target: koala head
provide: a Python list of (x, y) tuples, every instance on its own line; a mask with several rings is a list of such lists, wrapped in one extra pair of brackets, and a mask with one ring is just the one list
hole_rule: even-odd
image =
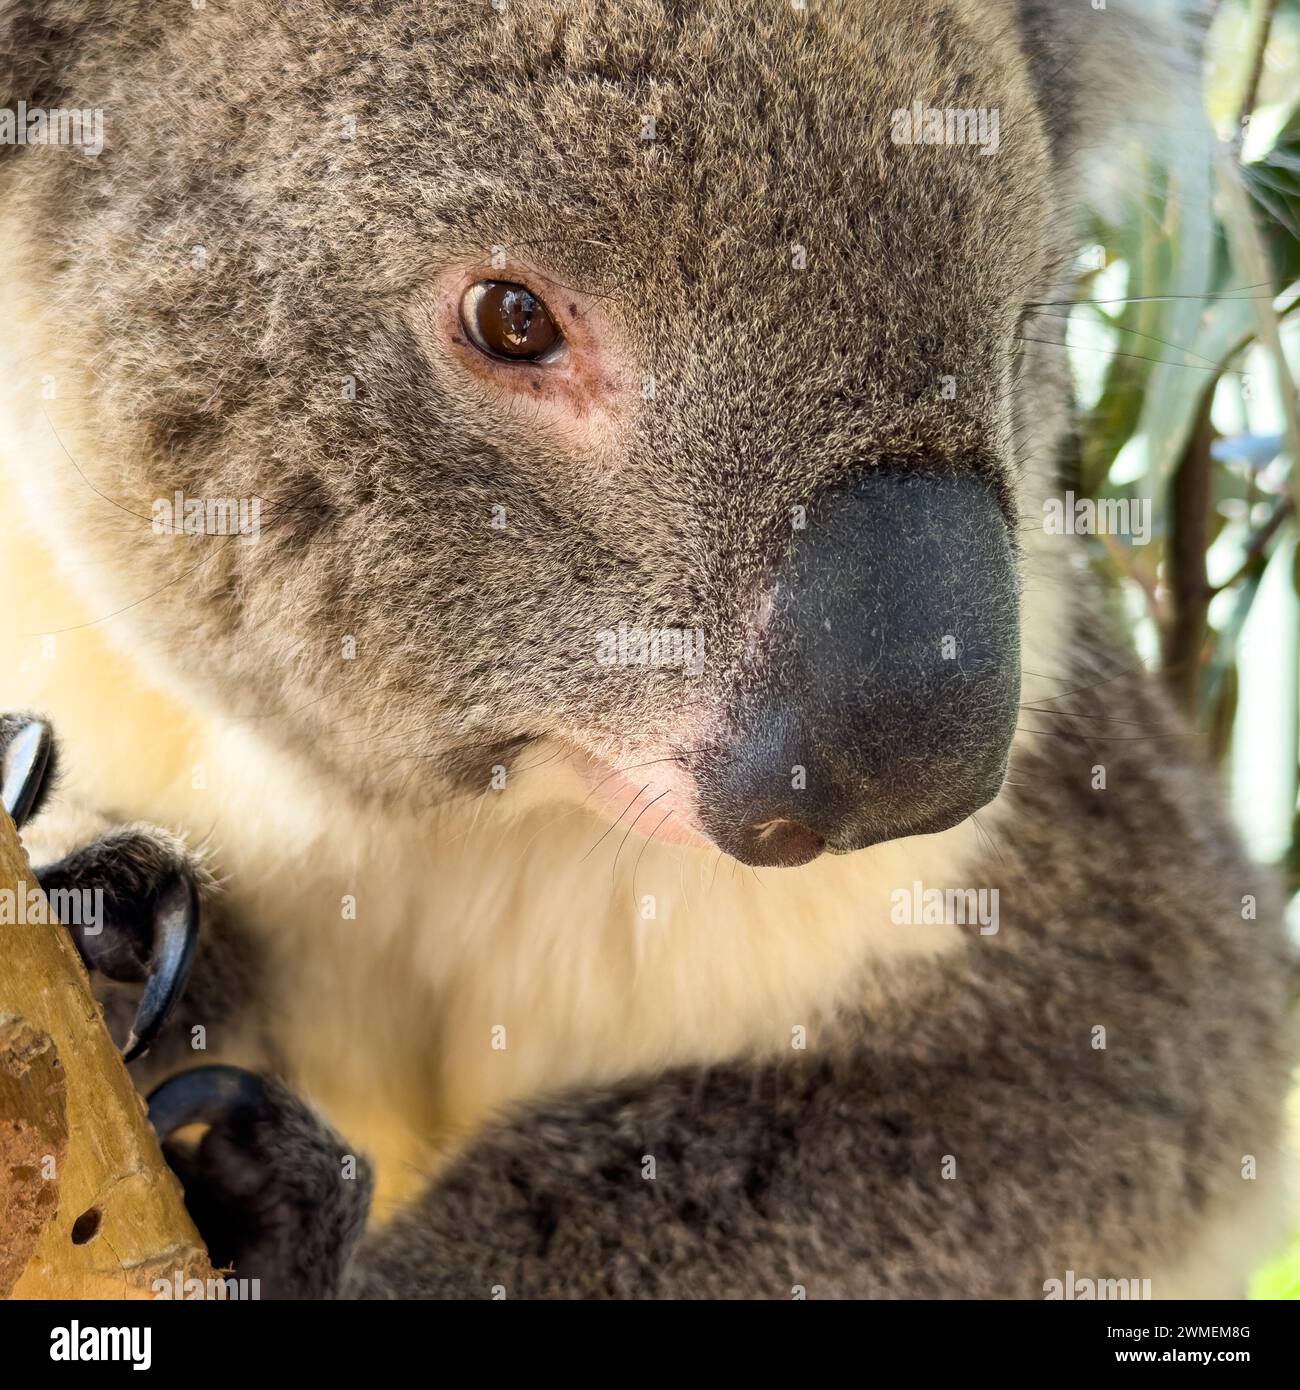
[(68, 385), (47, 415), (75, 462), (41, 484), (59, 515), (73, 513), (106, 593), (132, 603), (119, 622), (235, 715), (252, 714), (363, 795), (413, 807), (433, 805), (545, 756), (578, 771), (565, 796), (638, 792), (665, 836), (712, 842), (748, 864), (789, 864), (953, 825), (999, 794), (1019, 702), (1017, 330), (1027, 305), (1053, 288), (1070, 247), (1071, 163), (1090, 83), (1092, 36), (1118, 46), (1124, 19), (1075, 5), (837, 0), (758, 6), (727, 0), (430, 0), (187, 7), (11, 4), (3, 48), (15, 99), (104, 110), (104, 150), (6, 149), (0, 175), (18, 245), (5, 266), (33, 290), (32, 340)]

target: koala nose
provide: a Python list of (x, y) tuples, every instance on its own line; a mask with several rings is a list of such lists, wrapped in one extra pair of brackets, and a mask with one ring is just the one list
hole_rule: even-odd
[(824, 850), (844, 853), (894, 838), (938, 832), (962, 821), (999, 794), (1016, 722), (1020, 685), (1017, 577), (1007, 520), (990, 486), (974, 473), (899, 473), (881, 468), (820, 499), (776, 569), (769, 595), (773, 611), (753, 658), (737, 676), (727, 701), (727, 735), (718, 740), (697, 769), (701, 822), (719, 846), (746, 864), (790, 866), (806, 863)]
[(774, 816), (766, 820), (757, 820), (741, 827), (731, 851), (734, 857), (753, 865), (793, 867), (809, 862), (819, 856), (827, 845), (823, 836), (801, 821), (781, 816)]

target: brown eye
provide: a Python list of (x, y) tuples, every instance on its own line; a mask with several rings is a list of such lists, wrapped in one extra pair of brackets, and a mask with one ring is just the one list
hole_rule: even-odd
[(487, 281), (475, 284), (466, 291), (461, 304), (461, 317), (466, 330), (476, 347), (489, 356), (511, 361), (537, 362), (553, 351), (563, 340), (562, 334), (544, 304), (522, 285), (508, 282)]

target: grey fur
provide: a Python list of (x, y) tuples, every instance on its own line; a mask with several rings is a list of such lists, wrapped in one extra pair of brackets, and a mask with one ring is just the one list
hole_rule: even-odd
[[(1243, 1155), (1270, 1151), (1293, 1053), (1280, 1023), (1295, 989), (1295, 967), (1272, 924), (1279, 908), (1269, 876), (1242, 858), (1205, 776), (1188, 765), (1152, 774), (1149, 748), (1086, 730), (1170, 725), (1169, 711), (1118, 650), (1104, 666), (1078, 667), (1079, 684), (1106, 680), (1095, 692), (1057, 702), (1042, 750), (1016, 761), (1018, 829), (981, 868), (1007, 907), (994, 945), (975, 941), (891, 1016), (849, 1019), (832, 1054), (757, 1071), (743, 1066), (669, 1077), (523, 1115), (474, 1147), (422, 1202), (364, 1248), (352, 1288), (368, 1295), (488, 1298), (497, 1284), (511, 1297), (789, 1297), (798, 1285), (811, 1297), (1042, 1297), (1045, 1283), (1069, 1270), (1138, 1277), (1174, 1261), (1213, 1209), (1241, 1197)], [(1102, 815), (1089, 776), (1099, 759), (1134, 796)], [(1242, 922), (1241, 895), (1259, 894), (1260, 921)], [(1104, 1051), (1091, 1045), (1096, 1025), (1109, 1033)], [(642, 1176), (645, 1155), (657, 1158), (655, 1180)]]
[[(705, 631), (722, 686), (741, 671), (746, 597), (779, 548), (780, 517), (881, 457), (915, 470), (984, 470), (1013, 520), (1033, 497), (1025, 430), (1065, 414), (1063, 370), (1048, 352), (1014, 364), (1017, 323), (1028, 302), (1056, 297), (1072, 249), (1078, 168), (1154, 81), (1154, 54), (1179, 48), (1118, 0), (1101, 19), (1082, 4), (839, 3), (761, 13), (731, 0), (476, 4), (326, 4), (162, 17), (155, 5), (33, 2), (0, 5), (11, 89), (120, 113), (101, 162), (6, 160), (0, 185), (20, 191), (44, 227), (30, 274), (67, 335), (102, 366), (92, 386), (112, 495), (138, 508), (157, 494), (264, 496), (274, 542), (243, 554), (218, 542), (203, 567), (103, 521), (96, 498), (70, 497), (96, 555), (143, 571), (158, 599), (127, 616), (146, 643), (189, 634), (178, 664), (205, 699), (273, 714), (288, 746), (381, 804), (438, 802), (459, 789), (480, 757), (561, 729), (649, 728), (685, 696), (679, 672), (610, 672), (597, 681), (572, 658), (584, 635), (634, 612)], [(1034, 1296), (1068, 1269), (1135, 1274), (1184, 1257), (1209, 1219), (1242, 1201), (1241, 1157), (1274, 1151), (1291, 1053), (1283, 1028), (1291, 980), (1274, 884), (1244, 858), (1192, 749), (1176, 741), (1110, 741), (1106, 730), (1173, 728), (1164, 700), (1102, 628), (1099, 597), (1080, 584), (1062, 620), (1071, 636), (1061, 696), (1039, 707), (1043, 736), (1013, 757), (1005, 834), (975, 874), (1004, 891), (1001, 935), (921, 970), (884, 1015), (848, 1017), (812, 1059), (633, 1078), (615, 1092), (558, 1098), (506, 1117), (346, 1266), (357, 1212), (331, 1206), (312, 1291), (384, 1297), (792, 1296)], [(497, 239), (542, 255), (557, 277), (611, 303), (631, 359), (658, 380), (657, 406), (634, 419), (614, 477), (490, 404), (461, 400), (429, 365), (430, 319), (420, 290), (450, 256), (483, 253)], [(1002, 108), (1003, 148), (996, 162), (888, 146), (889, 112), (918, 96)], [(292, 1175), (263, 1133), (253, 1146), (272, 1202), (335, 1150), (288, 1101)], [(333, 733), (345, 716), (405, 737), (428, 777)], [(298, 635), (332, 646), (347, 632), (375, 657), (362, 682), (338, 682)], [(239, 1191), (238, 1145), (206, 1180)], [(508, 501), (512, 543), (504, 546), (481, 521)], [(303, 1276), (282, 1242), (269, 1257), (278, 1281)], [(339, 141), (337, 124), (350, 114), (369, 124), (366, 141)], [(937, 377), (960, 372), (958, 401), (936, 403)], [(1103, 758), (1113, 791), (1101, 804), (1087, 778)], [(791, 243), (808, 245), (809, 271), (788, 270)], [(648, 112), (661, 134), (649, 151), (636, 134)], [(186, 257), (204, 245), (213, 269), (196, 276)]]

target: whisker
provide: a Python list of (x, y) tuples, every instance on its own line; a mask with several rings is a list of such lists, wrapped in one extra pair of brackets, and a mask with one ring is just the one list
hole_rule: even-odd
[(1098, 347), (1084, 347), (1080, 345), (1041, 339), (1020, 337), (1018, 341), (1062, 348), (1074, 351), (1090, 351), (1104, 355), (1162, 365), (1226, 374), (1247, 375), (1238, 369), (1222, 368), (1217, 365), (1203, 366), (1198, 363), (1180, 363), (1117, 350)]
[(649, 782), (638, 790), (632, 799), (620, 814), (605, 830), (593, 846), (582, 858), (579, 863), (585, 862), (627, 813), (648, 788)]
[(637, 874), (641, 860), (656, 835), (669, 818), (675, 813), (670, 808), (657, 824), (645, 841), (634, 864), (631, 880), (632, 895), (634, 907), (637, 901), (636, 888)]
[(670, 790), (666, 789), (647, 803), (628, 826), (616, 852), (611, 869), (611, 886), (616, 882), (616, 875), (617, 865), (621, 852), (637, 822), (650, 808), (665, 796), (669, 794)]
[(238, 533), (225, 538), (228, 545), (212, 551), (191, 568), (169, 580), (150, 593), (96, 619), (43, 633), (28, 633), (23, 635), (32, 637), (61, 635), (94, 627), (141, 605), (182, 581), (219, 555), (232, 543), (239, 539)]
[(1119, 736), (1099, 735), (1091, 732), (1034, 730), (1017, 726), (1016, 733), (1036, 736), (1061, 738), (1070, 740), (1080, 744), (1150, 741), (1164, 739), (1179, 739), (1186, 736), (1178, 731), (1165, 733), (1131, 736)]
[(1083, 303), (1101, 305), (1148, 302), (1168, 302), (1192, 300), (1218, 301), (1223, 300), (1272, 299), (1276, 297), (1271, 291), (1264, 295), (1245, 294), (1244, 290), (1269, 289), (1271, 282), (1265, 281), (1254, 285), (1243, 287), (1243, 292), (1233, 291), (1197, 294), (1143, 295), (1102, 299), (1075, 298), (1071, 299), (1028, 302), (1027, 307), (1069, 306)]
[[(1199, 359), (1203, 363), (1218, 370), (1218, 363), (1180, 344), (1116, 323), (1108, 323), (1107, 326), (1114, 331), (1129, 334)], [(1044, 316), (1066, 322), (1070, 321), (1070, 315), (1049, 314)], [(1073, 346), (1066, 341), (1065, 346)]]

